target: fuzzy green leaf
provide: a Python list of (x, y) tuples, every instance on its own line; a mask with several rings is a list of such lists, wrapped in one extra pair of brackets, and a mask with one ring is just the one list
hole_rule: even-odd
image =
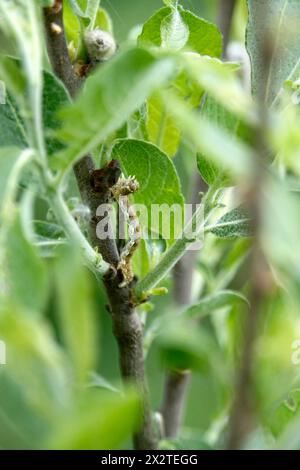
[[(11, 304), (8, 309), (1, 303), (0, 327), (1, 331), (1, 338), (8, 345), (9, 359), (4, 369), (1, 368), (0, 381), (1, 396), (6, 398), (1, 403), (0, 421), (1, 427), (0, 436), (1, 448), (14, 449), (18, 448), (25, 449), (39, 449), (43, 446), (45, 438), (53, 422), (53, 418), (63, 404), (70, 403), (69, 382), (69, 375), (62, 365), (65, 365), (63, 352), (54, 338), (52, 329), (44, 317), (38, 318), (32, 315), (26, 315), (26, 310), (13, 308)], [(68, 382), (68, 390), (66, 386)]]
[[(207, 97), (204, 105), (202, 111), (203, 116), (223, 129), (233, 134), (238, 125), (238, 121), (236, 117), (228, 111), (211, 97)], [(220, 187), (223, 186), (230, 185), (230, 179), (226, 175), (220, 166), (215, 164), (208, 159), (205, 155), (198, 153), (197, 156), (197, 160), (198, 168), (203, 179), (210, 185), (217, 183)]]
[(172, 8), (170, 14), (162, 20), (161, 29), (162, 47), (171, 49), (175, 50), (179, 50), (183, 48), (187, 42), (189, 37), (189, 29), (177, 8)]
[(12, 147), (5, 148), (0, 148), (0, 210), (2, 205), (5, 194), (9, 176), (12, 170), (20, 155), (20, 149)]
[(118, 55), (100, 69), (96, 71), (94, 75), (87, 79), (85, 88), (73, 105), (63, 110), (61, 114), (63, 125), (59, 135), (70, 146), (65, 152), (60, 154), (53, 160), (53, 164), (56, 168), (65, 169), (77, 159), (91, 150), (124, 124), (134, 111), (140, 107), (148, 96), (168, 79), (174, 70), (175, 64), (174, 60), (169, 57), (156, 58), (148, 51), (138, 48), (133, 48)]
[(35, 222), (34, 220), (34, 226), (35, 232), (39, 237), (56, 240), (60, 238), (63, 238), (65, 234), (64, 233), (63, 229), (58, 225), (57, 224), (44, 221), (40, 220), (36, 220)]
[(19, 215), (17, 215), (7, 231), (5, 242), (5, 270), (10, 296), (16, 304), (33, 312), (39, 313), (45, 304), (48, 288), (47, 278), (45, 265), (38, 255), (35, 249), (24, 235)]
[(62, 82), (49, 72), (44, 72), (43, 101), (43, 118), (45, 133), (47, 151), (49, 156), (56, 153), (63, 148), (62, 144), (54, 135), (54, 131), (60, 127), (60, 123), (57, 117), (57, 113), (60, 108), (70, 103), (70, 98), (68, 93)]
[(173, 319), (160, 333), (157, 338), (157, 342), (159, 346), (162, 356), (168, 367), (172, 370), (180, 370), (184, 371), (189, 369), (202, 371), (207, 369), (209, 362), (209, 352), (211, 349), (211, 339), (205, 331), (193, 326), (186, 322)]
[[(134, 199), (135, 203), (145, 205), (150, 215), (153, 204), (160, 205), (164, 204), (168, 206), (177, 205), (182, 209), (183, 203), (179, 179), (172, 161), (162, 152), (155, 146), (149, 143), (142, 141), (128, 139), (117, 142), (114, 147), (112, 153), (113, 158), (120, 160), (124, 172), (126, 176), (135, 176), (140, 186), (139, 191), (135, 194)], [(176, 227), (170, 227), (170, 223), (165, 227), (159, 227), (159, 220), (151, 220), (151, 229), (156, 232), (168, 238), (168, 230), (172, 239), (177, 231)]]
[(252, 168), (252, 152), (250, 147), (240, 140), (231, 135), (225, 130), (217, 126), (204, 117), (199, 113), (190, 109), (188, 105), (177, 97), (174, 93), (166, 91), (160, 93), (169, 113), (175, 118), (177, 123), (181, 128), (183, 133), (192, 141), (195, 146), (197, 151), (202, 153), (211, 161), (222, 167), (234, 176), (247, 177), (251, 174)]
[[(1, 448), (9, 450), (17, 448), (21, 450), (34, 449), (39, 449), (48, 427), (47, 424), (33, 407), (29, 405), (28, 394), (28, 388), (32, 384), (26, 383), (18, 383), (7, 372), (3, 371), (0, 376), (0, 390), (1, 396), (5, 398), (0, 405), (0, 436)], [(25, 368), (29, 368), (28, 362)]]
[(246, 212), (240, 208), (236, 208), (222, 216), (213, 227), (206, 227), (206, 231), (208, 231), (220, 238), (252, 237), (253, 233), (251, 220)]
[(74, 247), (68, 247), (61, 251), (55, 265), (55, 275), (58, 300), (57, 304), (58, 308), (58, 321), (65, 346), (70, 359), (78, 381), (82, 383), (86, 380), (89, 372), (95, 368), (96, 362), (96, 328), (93, 308), (91, 288), (86, 271), (82, 268), (80, 256)]
[(243, 89), (241, 82), (237, 75), (239, 68), (239, 64), (228, 62), (223, 62), (219, 59), (190, 53), (183, 56), (183, 64), (189, 77), (192, 79), (219, 103), (230, 112), (235, 114), (246, 122), (253, 124), (257, 124), (257, 113), (252, 99), (248, 92)]
[(7, 93), (6, 92), (5, 103), (0, 105), (0, 125), (1, 129), (0, 142), (0, 147), (6, 147), (13, 146), (21, 148), (25, 148), (28, 146), (25, 126), (23, 120), (20, 115), (18, 107), (15, 101), (12, 96)]
[[(181, 25), (184, 25), (188, 31), (188, 39), (183, 32), (183, 27), (181, 26), (181, 38), (185, 38), (182, 42), (182, 47), (186, 50), (196, 52), (203, 55), (208, 55), (214, 57), (220, 57), (222, 52), (222, 37), (220, 32), (216, 26), (198, 17), (189, 11), (185, 10), (181, 7), (178, 7), (177, 11), (180, 16)], [(149, 45), (160, 47), (165, 43), (165, 28), (166, 22), (169, 18), (169, 25), (174, 11), (174, 7), (164, 7), (156, 12), (144, 25), (142, 32), (139, 38), (139, 43)], [(179, 42), (175, 41), (178, 47)]]
[(209, 315), (213, 313), (217, 310), (226, 307), (231, 306), (238, 302), (243, 302), (248, 304), (247, 299), (241, 294), (237, 292), (229, 290), (221, 291), (206, 297), (202, 299), (196, 304), (190, 307), (185, 311), (183, 315), (190, 318), (198, 318), (203, 317)]
[[(15, 79), (10, 93), (6, 94), (6, 103), (0, 106), (0, 122), (1, 128), (0, 147), (6, 147), (12, 145), (22, 148), (29, 147), (25, 118), (26, 109), (23, 109), (24, 104), (23, 99), (25, 92), (25, 77), (19, 60), (8, 57), (4, 57), (1, 61), (1, 71), (0, 76), (11, 85), (11, 74), (17, 74), (18, 81)], [(49, 72), (43, 71), (43, 90), (42, 99), (43, 123), (46, 141), (47, 151), (50, 156), (63, 148), (62, 143), (54, 137), (54, 131), (59, 127), (60, 123), (57, 117), (57, 112), (59, 108), (66, 104), (70, 103), (70, 97), (62, 82)]]
[[(157, 146), (170, 157), (174, 157), (180, 144), (181, 136), (181, 129), (176, 120), (169, 111), (158, 93), (155, 93), (147, 102), (148, 113), (146, 122), (148, 139)], [(168, 87), (191, 108), (195, 108), (199, 106), (203, 94), (203, 90), (195, 80), (191, 80), (190, 78), (183, 69)]]
[(154, 94), (147, 102), (148, 111), (146, 124), (147, 128), (147, 134), (150, 141), (155, 144), (170, 157), (173, 157), (176, 153), (179, 146), (181, 133), (180, 130), (171, 114), (167, 112), (165, 105), (158, 94)]
[(123, 393), (122, 396), (112, 392), (110, 393), (93, 389), (88, 391), (80, 400), (75, 407), (63, 414), (52, 437), (50, 438), (49, 447), (53, 449), (89, 450), (110, 449), (118, 449), (130, 435), (130, 434), (136, 427), (138, 423), (140, 405), (136, 395), (131, 392)]
[(163, 0), (166, 5), (169, 6), (175, 6), (175, 8), (178, 4), (178, 1), (180, 0)]
[(279, 95), (286, 80), (297, 80), (300, 76), (300, 54), (299, 50), (300, 34), (300, 2), (296, 0), (248, 0), (249, 18), (247, 33), (247, 49), (251, 59), (252, 65), (252, 88), (254, 96), (258, 96), (259, 88), (264, 80), (263, 47), (263, 42), (266, 34), (271, 34), (271, 39), (274, 45), (271, 64), (268, 74), (265, 95), (266, 102), (271, 105), (277, 103)]

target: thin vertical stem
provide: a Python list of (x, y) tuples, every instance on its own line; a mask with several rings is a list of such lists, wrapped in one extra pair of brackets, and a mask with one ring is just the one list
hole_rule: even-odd
[(223, 36), (223, 57), (226, 58), (227, 56), (227, 49), (230, 37), (232, 22), (236, 4), (236, 0), (219, 0), (219, 7), (218, 24)]
[[(74, 167), (74, 171), (83, 202), (90, 208), (91, 213), (90, 234), (91, 242), (99, 251), (106, 262), (114, 268), (108, 270), (103, 279), (109, 301), (114, 333), (118, 346), (121, 374), (124, 381), (132, 383), (140, 390), (142, 399), (141, 420), (139, 428), (133, 436), (135, 450), (149, 450), (157, 448), (157, 438), (152, 425), (152, 413), (149, 403), (148, 390), (144, 367), (143, 346), (143, 331), (141, 321), (136, 311), (133, 307), (132, 292), (133, 286), (120, 287), (123, 280), (116, 268), (119, 260), (119, 255), (116, 240), (110, 238), (106, 240), (99, 240), (96, 235), (96, 228), (97, 222), (96, 211), (98, 206), (109, 199), (110, 195), (109, 188), (104, 191), (96, 192), (91, 183), (91, 178), (95, 167), (91, 155), (86, 155)], [(54, 7), (44, 9), (44, 19), (49, 57), (54, 71), (62, 81), (73, 98), (79, 90), (82, 82), (75, 74), (68, 52), (63, 21), (63, 0), (56, 0)]]
[[(190, 380), (190, 373), (187, 371), (172, 371), (166, 375), (162, 408), (162, 412), (164, 423), (164, 429), (166, 437), (177, 437), (179, 433), (183, 417), (188, 387)], [(187, 252), (181, 260), (176, 265), (173, 272), (174, 286), (174, 303), (178, 306), (182, 307), (192, 302), (192, 287), (196, 258), (193, 253)], [(223, 35), (223, 54), (226, 58), (226, 52), (229, 40), (236, 0), (220, 0), (218, 23)], [(207, 191), (207, 185), (202, 179), (199, 174), (193, 175), (191, 201), (193, 204), (198, 203), (199, 199), (199, 193)]]
[[(250, 432), (255, 428), (255, 406), (253, 396), (253, 371), (255, 359), (255, 348), (259, 331), (259, 327), (264, 301), (270, 293), (272, 282), (270, 271), (261, 246), (261, 234), (262, 218), (261, 209), (264, 185), (266, 178), (265, 164), (267, 160), (268, 150), (268, 145), (266, 141), (269, 125), (268, 119), (269, 111), (265, 99), (266, 89), (269, 72), (274, 51), (274, 45), (266, 28), (261, 44), (261, 51), (263, 67), (260, 86), (258, 91), (257, 102), (260, 123), (257, 129), (256, 138), (254, 145), (254, 150), (257, 158), (255, 160), (256, 164), (255, 175), (251, 184), (246, 190), (246, 199), (249, 212), (252, 216), (254, 232), (254, 241), (249, 266), (249, 277), (251, 281), (251, 290), (249, 298), (250, 306), (245, 324), (244, 335), (244, 341), (239, 372), (237, 376), (236, 393), (230, 420), (228, 445), (228, 449), (238, 449), (242, 448)], [(257, 2), (261, 17), (265, 17), (268, 13), (264, 2)]]

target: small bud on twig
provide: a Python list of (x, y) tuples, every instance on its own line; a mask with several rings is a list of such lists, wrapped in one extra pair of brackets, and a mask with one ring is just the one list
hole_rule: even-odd
[(104, 31), (99, 28), (90, 31), (86, 31), (84, 38), (89, 57), (92, 62), (99, 62), (107, 60), (113, 56), (117, 50), (117, 46), (115, 41), (113, 37), (108, 33)]
[(62, 33), (62, 28), (57, 24), (53, 22), (52, 22), (50, 26), (51, 30), (51, 31), (54, 35), (58, 35)]

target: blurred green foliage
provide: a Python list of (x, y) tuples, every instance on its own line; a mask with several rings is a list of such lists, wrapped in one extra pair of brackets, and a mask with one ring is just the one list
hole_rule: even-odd
[[(207, 448), (222, 446), (226, 432), (229, 406), (234, 392), (237, 361), (240, 357), (242, 329), (249, 306), (246, 299), (250, 286), (244, 271), (249, 249), (251, 232), (247, 216), (242, 208), (231, 210), (232, 191), (223, 189), (248, 176), (252, 168), (252, 143), (242, 132), (246, 129), (250, 135), (256, 123), (255, 107), (236, 75), (237, 65), (219, 62), (221, 39), (218, 29), (185, 13), (186, 23), (192, 29), (196, 23), (195, 36), (186, 44), (190, 52), (176, 56), (179, 38), (166, 28), (161, 36), (173, 53), (156, 56), (152, 50), (123, 51), (90, 78), (87, 88), (76, 103), (64, 109), (56, 121), (57, 109), (70, 101), (64, 88), (48, 71), (39, 77), (39, 47), (26, 57), (26, 77), (18, 61), (1, 57), (1, 78), (9, 83), (8, 102), (1, 108), (0, 191), (1, 195), (0, 270), (0, 339), (6, 343), (7, 365), (0, 365), (0, 448), (114, 449), (130, 447), (129, 437), (137, 428), (140, 417), (140, 400), (135, 391), (121, 384), (116, 343), (104, 291), (82, 262), (78, 245), (69, 244), (55, 214), (55, 204), (48, 208), (47, 192), (38, 178), (40, 169), (50, 162), (35, 162), (35, 152), (19, 150), (34, 143), (36, 100), (29, 100), (24, 86), (27, 78), (34, 98), (40, 87), (43, 107), (39, 122), (44, 125), (47, 156), (63, 173), (85, 145), (98, 156), (107, 150), (120, 159), (127, 177), (135, 172), (143, 184), (135, 200), (149, 204), (160, 194), (164, 202), (182, 202), (189, 192), (189, 177), (197, 168), (216, 194), (206, 203), (215, 209), (213, 223), (206, 227), (205, 245), (197, 262), (194, 287), (203, 298), (182, 312), (175, 302), (171, 277), (164, 278), (163, 285), (169, 289), (169, 296), (157, 296), (139, 310), (146, 324), (145, 343), (146, 366), (153, 409), (160, 409), (165, 369), (189, 369), (193, 371), (186, 407), (186, 415), (180, 442), (162, 442), (165, 448)], [(297, 91), (298, 84), (290, 80), (283, 96), (284, 112), (271, 114), (269, 144), (272, 152), (278, 154), (271, 168), (283, 178), (268, 178), (263, 209), (264, 220), (262, 243), (269, 260), (274, 266), (275, 287), (264, 301), (259, 336), (256, 347), (254, 401), (260, 425), (254, 437), (254, 447), (299, 446), (299, 442), (291, 440), (291, 434), (299, 428), (299, 365), (292, 362), (294, 340), (300, 337), (299, 306), (299, 163), (298, 138), (299, 107), (291, 105), (290, 93)], [(118, 42), (126, 41), (131, 29), (146, 22), (163, 3), (159, 0), (103, 0), (102, 5), (110, 13)], [(143, 242), (135, 259), (135, 271), (143, 277), (159, 260), (168, 243), (161, 239)], [(63, 207), (86, 234), (86, 216), (73, 181), (70, 175), (65, 186), (66, 203)], [(183, 1), (182, 6), (208, 20), (216, 21), (217, 1)], [(140, 43), (156, 44), (157, 34), (166, 18), (158, 15), (139, 39)], [(245, 5), (241, 1), (235, 20), (235, 37), (239, 39), (245, 28)], [(167, 116), (163, 139), (157, 133), (164, 112)], [(197, 42), (200, 26), (208, 33), (209, 41)], [(170, 83), (159, 94), (152, 95), (154, 87), (165, 83), (168, 78)], [(111, 146), (113, 139), (123, 133), (131, 138)], [(18, 50), (6, 39), (1, 46), (7, 52)], [(78, 33), (68, 12), (69, 35)], [(298, 52), (295, 47), (284, 68), (289, 68)], [(209, 97), (199, 114), (197, 108), (205, 92)], [(174, 80), (169, 79), (177, 66), (183, 72)], [(144, 122), (144, 100), (149, 106), (148, 122)], [(35, 30), (24, 33), (30, 47)], [(149, 191), (147, 167), (155, 178)], [(134, 138), (145, 137), (148, 131), (149, 142), (138, 143)], [(138, 93), (127, 93), (132, 81)], [(195, 50), (213, 58), (195, 56)], [(256, 48), (250, 40), (253, 56)], [(281, 90), (282, 76), (276, 91)], [(57, 196), (51, 187), (51, 197)], [(200, 318), (192, 324), (190, 318)], [(64, 136), (64, 143), (56, 139)], [(146, 160), (151, 153), (151, 164)]]
[[(162, 1), (160, 0), (103, 0), (102, 4), (110, 14), (113, 20), (114, 27), (114, 31), (118, 40), (123, 40), (127, 37), (130, 30), (137, 25), (145, 23), (145, 19), (150, 17), (155, 11), (163, 6)], [(202, 17), (214, 21), (216, 15), (218, 0), (183, 0), (182, 5), (187, 9), (192, 11)]]

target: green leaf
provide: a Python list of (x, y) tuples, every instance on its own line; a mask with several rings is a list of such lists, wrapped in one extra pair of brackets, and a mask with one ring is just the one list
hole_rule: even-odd
[(248, 304), (248, 300), (241, 294), (237, 292), (229, 290), (224, 290), (203, 298), (196, 304), (188, 308), (183, 314), (185, 317), (194, 318), (201, 318), (205, 316), (209, 315), (213, 313), (217, 310), (226, 307), (230, 307), (239, 302), (243, 302)]
[[(209, 280), (212, 289), (215, 289), (217, 285), (219, 289), (223, 289), (230, 285), (233, 280), (244, 262), (252, 246), (252, 238), (240, 238), (234, 240), (233, 243), (230, 243), (230, 249), (226, 250), (226, 248), (222, 258), (222, 266), (219, 268), (217, 273), (211, 273), (211, 277)], [(224, 240), (220, 239), (219, 243), (223, 244)], [(225, 243), (227, 244), (227, 239)]]
[(164, 18), (161, 24), (161, 28), (162, 48), (168, 48), (174, 50), (179, 50), (183, 48), (186, 44), (188, 40), (189, 36), (189, 29), (177, 8), (172, 8), (170, 14)]
[(182, 63), (188, 76), (200, 86), (221, 105), (230, 112), (236, 115), (246, 122), (252, 124), (257, 124), (257, 113), (251, 96), (243, 88), (241, 81), (236, 73), (240, 68), (239, 64), (228, 62), (223, 62), (219, 59), (190, 53), (182, 56)]
[(166, 57), (157, 58), (148, 51), (138, 48), (134, 48), (119, 54), (105, 65), (96, 71), (94, 75), (87, 79), (85, 88), (73, 105), (61, 112), (61, 116), (63, 120), (63, 126), (58, 135), (69, 145), (68, 150), (53, 159), (53, 164), (56, 168), (65, 169), (77, 159), (91, 150), (124, 124), (134, 111), (138, 109), (149, 95), (169, 78), (174, 70), (175, 64), (174, 58)]
[(4, 372), (21, 387), (29, 412), (34, 410), (43, 422), (45, 419), (48, 425), (53, 422), (53, 418), (60, 408), (62, 404), (66, 405), (70, 399), (70, 391), (69, 384), (70, 372), (66, 367), (65, 357), (61, 349), (55, 341), (51, 328), (44, 318), (33, 315), (27, 315), (26, 307), (15, 308), (10, 300), (7, 304), (2, 303), (0, 311), (0, 320), (1, 338), (6, 343), (9, 356)]
[(148, 140), (147, 132), (146, 127), (147, 109), (146, 104), (143, 104), (129, 119), (127, 125), (127, 129), (128, 135), (126, 135), (130, 138), (144, 140)]
[(5, 270), (10, 298), (17, 304), (28, 310), (36, 313), (40, 313), (45, 304), (48, 291), (48, 287), (46, 269), (44, 264), (31, 244), (26, 238), (23, 232), (20, 217), (17, 213), (14, 220), (10, 225), (7, 231), (5, 239)]
[(300, 438), (299, 433), (300, 417), (298, 413), (289, 423), (284, 431), (276, 441), (274, 445), (275, 450), (300, 450)]
[(236, 208), (231, 211), (227, 213), (219, 219), (215, 225), (211, 226), (206, 226), (204, 231), (210, 232), (220, 238), (252, 237), (253, 231), (250, 217), (245, 211), (240, 208)]
[(95, 23), (101, 0), (88, 0), (87, 6), (86, 9), (86, 15), (90, 20), (89, 28), (93, 29), (95, 27)]
[(80, 255), (72, 246), (61, 250), (55, 264), (55, 273), (56, 287), (58, 298), (57, 302), (58, 308), (58, 320), (62, 337), (73, 368), (76, 375), (77, 381), (82, 382), (87, 379), (87, 374), (96, 367), (96, 326), (94, 320), (94, 312), (93, 305), (91, 300), (92, 296), (91, 287), (88, 277), (88, 273), (82, 268)]
[(150, 257), (147, 248), (146, 241), (143, 239), (141, 239), (139, 246), (135, 253), (133, 257), (133, 265), (134, 271), (136, 274), (140, 279), (144, 278), (149, 271), (150, 269)]
[(218, 182), (220, 177), (221, 178), (220, 187), (227, 184), (225, 179), (223, 184), (223, 179), (220, 175), (220, 172), (222, 175), (222, 171), (220, 171), (217, 165), (216, 165), (204, 156), (203, 155), (198, 153), (197, 156), (197, 166), (202, 178), (208, 185), (212, 185)]
[(158, 94), (154, 94), (147, 102), (148, 111), (146, 124), (148, 137), (151, 142), (155, 144), (170, 157), (173, 157), (177, 152), (180, 142), (181, 132), (174, 119), (170, 113), (168, 113), (166, 107)]
[(173, 6), (177, 7), (178, 3), (179, 0), (163, 0), (166, 5), (169, 6)]
[(246, 144), (228, 133), (228, 131), (224, 130), (210, 122), (199, 113), (190, 109), (188, 105), (181, 100), (173, 93), (165, 91), (161, 93), (162, 98), (169, 113), (175, 117), (177, 124), (181, 127), (182, 131), (192, 142), (195, 146), (197, 151), (202, 153), (211, 161), (222, 167), (234, 176), (247, 177), (251, 174), (252, 168), (252, 152), (250, 147)]
[[(180, 30), (181, 42), (176, 39), (176, 28), (171, 28), (174, 36), (171, 36), (171, 44), (175, 43), (177, 48), (179, 44), (186, 50), (196, 52), (202, 55), (206, 55), (214, 57), (220, 57), (222, 52), (222, 37), (220, 32), (216, 26), (198, 17), (182, 7), (178, 7), (176, 16), (180, 15)], [(138, 40), (140, 44), (150, 45), (159, 47), (166, 44), (166, 36), (170, 40), (170, 34), (166, 35), (166, 22), (172, 25), (172, 18), (174, 14), (174, 7), (164, 7), (156, 12), (144, 25), (142, 32)], [(188, 37), (186, 41), (185, 26), (188, 30)]]
[[(168, 110), (159, 93), (155, 93), (147, 102), (148, 111), (146, 124), (148, 139), (157, 146), (170, 157), (173, 157), (176, 153), (180, 144), (181, 136), (181, 129), (176, 120)], [(191, 108), (195, 108), (199, 106), (203, 94), (203, 90), (194, 79), (192, 81), (185, 71), (186, 70), (181, 70), (176, 78), (172, 82), (169, 87), (178, 97), (185, 101)]]
[(107, 10), (101, 7), (98, 11), (95, 21), (95, 28), (97, 27), (111, 34), (113, 34), (113, 25), (112, 20)]
[(70, 97), (66, 89), (61, 81), (57, 79), (54, 75), (48, 72), (44, 72), (43, 77), (44, 81), (43, 90), (43, 119), (47, 150), (49, 156), (56, 153), (63, 148), (62, 144), (54, 135), (54, 131), (60, 127), (60, 123), (57, 117), (57, 113), (60, 108), (70, 103)]
[(267, 420), (268, 425), (271, 430), (273, 435), (276, 437), (280, 436), (280, 435), (292, 420), (299, 412), (300, 408), (300, 388), (291, 391), (285, 399), (280, 402), (280, 403), (272, 413), (268, 415)]
[(97, 373), (93, 372), (90, 377), (89, 384), (90, 387), (93, 387), (108, 390), (115, 393), (120, 393), (120, 390), (118, 389), (102, 376)]
[[(7, 93), (5, 105), (0, 105), (0, 123), (2, 130), (0, 140), (0, 146), (6, 146), (13, 145), (22, 148), (29, 147), (25, 116), (27, 112), (24, 106), (23, 98), (25, 93), (25, 77), (22, 69), (20, 60), (7, 56), (1, 59), (0, 77), (7, 81), (8, 86), (13, 85), (11, 93)], [(59, 127), (60, 123), (57, 117), (57, 111), (63, 106), (70, 103), (70, 98), (68, 93), (62, 82), (49, 72), (43, 71), (42, 115), (48, 155), (51, 155), (62, 149), (63, 145), (54, 135), (54, 131)], [(18, 76), (18, 81), (11, 80), (12, 74)]]
[(262, 238), (264, 249), (268, 257), (276, 267), (278, 271), (281, 275), (282, 281), (289, 282), (289, 287), (295, 286), (295, 295), (299, 295), (299, 287), (300, 277), (299, 273), (300, 255), (300, 247), (299, 243), (300, 231), (299, 206), (299, 198), (298, 193), (290, 191), (285, 185), (281, 179), (271, 180), (266, 183), (266, 196), (263, 202), (263, 220), (264, 222)]
[(16, 103), (12, 96), (7, 93), (6, 92), (5, 103), (0, 105), (0, 124), (1, 128), (0, 143), (0, 147), (6, 147), (13, 146), (21, 148), (25, 148), (28, 146), (25, 126)]
[(73, 8), (70, 0), (65, 0), (64, 4), (63, 13), (63, 18), (65, 31), (68, 44), (69, 48), (69, 52), (72, 60), (76, 59), (77, 53), (82, 44), (82, 30), (79, 19), (80, 15), (76, 15)]
[(9, 182), (9, 176), (12, 170), (20, 155), (20, 150), (17, 148), (9, 147), (7, 148), (0, 148), (0, 214), (1, 212), (1, 208), (6, 191), (8, 180)]
[(68, 243), (68, 241), (65, 236), (65, 233), (61, 227), (57, 224), (39, 220), (33, 220), (32, 226), (34, 233), (34, 243), (35, 247), (39, 250), (39, 253), (42, 258), (51, 258), (59, 256), (58, 248)]
[(299, 25), (300, 21), (300, 5), (299, 1), (291, 0), (266, 0), (263, 2), (260, 0), (248, 0), (249, 18), (247, 30), (247, 49), (251, 59), (252, 65), (252, 88), (254, 96), (258, 96), (258, 92), (264, 78), (263, 52), (263, 42), (266, 34), (271, 34), (269, 41), (274, 44), (274, 49), (272, 52), (272, 60), (267, 79), (267, 84), (265, 92), (265, 99), (268, 104), (276, 104), (286, 80), (297, 80), (300, 75), (300, 55), (299, 51), (300, 33)]
[(39, 237), (47, 239), (51, 239), (55, 240), (57, 239), (64, 238), (65, 235), (63, 230), (59, 225), (52, 223), (40, 220), (37, 220), (33, 222), (35, 232)]
[(26, 78), (23, 71), (20, 67), (20, 60), (6, 55), (0, 55), (0, 76), (6, 87), (16, 98), (24, 103), (24, 99), (26, 92)]
[(8, 36), (13, 37), (17, 44), (21, 55), (24, 68), (26, 71), (26, 81), (28, 93), (27, 100), (28, 110), (27, 121), (33, 135), (35, 135), (35, 127), (40, 125), (40, 105), (42, 89), (42, 75), (43, 43), (40, 39), (41, 32), (39, 18), (39, 7), (34, 0), (18, 0), (18, 1), (0, 2), (0, 22), (3, 30)]
[[(123, 170), (126, 176), (135, 176), (140, 185), (140, 189), (134, 196), (135, 203), (145, 205), (149, 215), (154, 204), (159, 206), (164, 204), (167, 208), (176, 204), (181, 211), (183, 207), (183, 198), (181, 191), (179, 179), (172, 161), (162, 152), (155, 146), (149, 143), (142, 141), (128, 139), (117, 142), (112, 151), (112, 158), (120, 160)], [(151, 229), (157, 233), (162, 233), (163, 238), (169, 239), (173, 239), (178, 229), (176, 224), (170, 226), (170, 222), (160, 228), (159, 220), (151, 220)], [(141, 223), (147, 224), (149, 219), (142, 216)], [(180, 224), (181, 226), (182, 217), (180, 217)]]
[(209, 351), (211, 347), (211, 341), (208, 335), (205, 331), (198, 328), (185, 322), (172, 320), (160, 333), (157, 340), (162, 356), (168, 367), (172, 370), (180, 370), (184, 371), (189, 369), (196, 370), (206, 370), (209, 362)]
[(17, 449), (21, 450), (26, 449), (39, 449), (43, 439), (48, 429), (47, 424), (40, 414), (28, 403), (28, 398), (25, 385), (18, 383), (5, 371), (1, 371), (0, 378), (0, 391), (2, 399), (0, 406), (0, 448), (6, 450)]
[(47, 446), (53, 449), (72, 450), (106, 450), (119, 449), (120, 447), (138, 425), (139, 411), (140, 406), (136, 394), (130, 392), (120, 395), (97, 390), (89, 390), (79, 401), (75, 407), (71, 407), (68, 413), (63, 414), (51, 439)]
[[(222, 105), (218, 104), (214, 99), (208, 96), (202, 110), (202, 115), (206, 117), (210, 121), (216, 124), (223, 129), (227, 130), (228, 132), (233, 133), (236, 131), (238, 125), (238, 121), (236, 117), (225, 109)], [(220, 166), (218, 166), (213, 163), (202, 154), (198, 153), (197, 156), (197, 160), (198, 168), (202, 177), (209, 185), (218, 184), (219, 187), (229, 185), (231, 184), (230, 179), (226, 175)]]
[(80, 17), (84, 18), (86, 17), (86, 13), (87, 1), (89, 0), (67, 0), (72, 8), (75, 14)]

